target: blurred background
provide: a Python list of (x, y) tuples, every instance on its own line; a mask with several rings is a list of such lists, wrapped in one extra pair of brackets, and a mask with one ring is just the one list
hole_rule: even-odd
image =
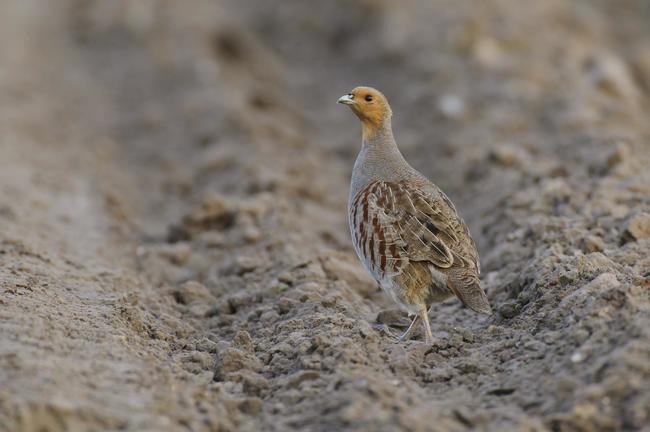
[[(61, 124), (49, 132), (48, 148), (66, 145), (52, 134), (74, 131), (87, 136), (84, 145), (126, 158), (133, 168), (150, 165), (186, 180), (192, 191), (204, 192), (192, 178), (197, 163), (206, 165), (228, 153), (246, 159), (274, 162), (257, 164), (246, 177), (233, 175), (233, 182), (218, 187), (260, 188), (264, 182), (290, 183), (289, 188), (322, 189), (325, 181), (343, 186), (359, 146), (357, 120), (334, 102), (355, 85), (372, 85), (384, 91), (393, 105), (395, 130), (399, 145), (413, 165), (438, 183), (456, 199), (480, 200), (488, 181), (491, 192), (532, 180), (598, 171), (600, 152), (610, 152), (646, 133), (647, 99), (650, 83), (649, 5), (643, 1), (551, 1), (524, 7), (510, 1), (462, 2), (410, 0), (406, 3), (364, 0), (321, 2), (192, 1), (188, 3), (123, 0), (107, 2), (80, 1), (56, 2), (46, 7), (35, 2), (4, 2), (3, 59), (5, 122), (20, 105), (31, 103), (30, 109), (55, 110)], [(336, 187), (325, 194), (343, 201), (345, 188)], [(206, 170), (204, 180), (225, 175), (223, 170)], [(523, 163), (525, 174), (502, 170)]]
[[(643, 0), (547, 0), (542, 2), (446, 0), (212, 1), (133, 0), (0, 1), (0, 276), (6, 296), (0, 303), (5, 323), (0, 330), (0, 420), (11, 430), (63, 430), (70, 427), (191, 429), (362, 430), (458, 430), (483, 426), (497, 430), (634, 430), (648, 424), (648, 379), (648, 307), (650, 215), (650, 121), (650, 2)], [(379, 88), (391, 101), (395, 137), (406, 159), (448, 193), (469, 225), (481, 252), (484, 284), (497, 315), (485, 322), (451, 302), (431, 312), (444, 354), (398, 345), (363, 326), (389, 306), (358, 265), (349, 241), (346, 212), (349, 176), (361, 142), (359, 121), (335, 100), (359, 84)]]

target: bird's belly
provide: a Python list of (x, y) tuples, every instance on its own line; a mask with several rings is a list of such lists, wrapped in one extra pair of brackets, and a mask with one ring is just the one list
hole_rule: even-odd
[[(422, 304), (412, 303), (404, 300), (404, 288), (399, 284), (394, 276), (388, 276), (379, 271), (362, 252), (362, 251), (355, 247), (358, 256), (364, 267), (375, 280), (389, 298), (403, 310), (410, 314), (417, 314)], [(453, 295), (447, 286), (446, 279), (443, 274), (431, 268), (430, 270), (433, 276), (431, 286), (427, 289), (429, 290), (428, 299), (426, 306), (428, 307), (430, 303), (437, 303), (445, 300)]]
[(401, 299), (402, 291), (402, 287), (398, 286), (398, 285), (393, 278), (388, 277), (378, 280), (379, 285), (389, 298), (399, 306), (403, 310), (410, 314), (417, 314), (419, 311), (421, 306), (416, 304), (410, 304), (405, 302)]
[(387, 296), (403, 310), (410, 314), (415, 314), (419, 312), (420, 305), (406, 303), (402, 298), (403, 288), (396, 281), (394, 277), (382, 275), (379, 270), (373, 267), (370, 261), (361, 253), (357, 252), (358, 255), (364, 267), (375, 280)]

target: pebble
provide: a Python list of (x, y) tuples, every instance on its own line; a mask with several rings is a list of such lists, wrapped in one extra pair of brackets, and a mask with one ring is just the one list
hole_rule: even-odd
[(583, 239), (582, 248), (585, 253), (602, 252), (605, 246), (603, 239), (601, 237), (593, 235), (588, 235)]
[(278, 301), (277, 306), (279, 313), (283, 315), (289, 312), (293, 309), (296, 304), (296, 301), (288, 298), (283, 298)]
[(269, 381), (263, 376), (257, 373), (249, 371), (243, 371), (241, 374), (241, 380), (244, 393), (248, 395), (255, 396), (259, 396), (262, 392), (270, 387)]
[(490, 160), (498, 163), (506, 167), (511, 167), (520, 165), (522, 160), (522, 151), (518, 148), (513, 145), (504, 144), (493, 147), (490, 151), (488, 155)]
[(456, 119), (461, 118), (465, 114), (466, 108), (464, 101), (458, 96), (453, 94), (446, 94), (439, 98), (438, 103), (438, 108), (441, 113), (448, 118), (452, 119)]
[(233, 274), (240, 276), (253, 271), (260, 266), (259, 260), (253, 257), (245, 256), (237, 256), (231, 264), (231, 265), (226, 268), (223, 273), (226, 275)]
[(195, 345), (197, 350), (200, 351), (212, 353), (216, 353), (218, 345), (213, 341), (207, 338), (203, 338), (197, 341), (196, 341)]
[(263, 324), (269, 324), (277, 322), (280, 318), (280, 315), (274, 310), (266, 310), (260, 317), (260, 322)]
[(631, 150), (629, 145), (625, 143), (617, 143), (615, 148), (608, 156), (606, 160), (607, 165), (610, 169), (629, 159), (631, 154)]
[(506, 301), (499, 309), (499, 314), (506, 319), (510, 319), (514, 317), (518, 314), (520, 309), (520, 305), (515, 301)]
[(300, 371), (288, 377), (288, 382), (287, 386), (291, 388), (296, 388), (300, 386), (300, 384), (306, 381), (312, 381), (320, 378), (320, 373), (317, 371)]
[(215, 379), (224, 380), (227, 374), (231, 372), (238, 372), (244, 369), (259, 372), (262, 368), (261, 362), (254, 356), (239, 349), (231, 347), (218, 354), (217, 366), (215, 372)]
[(599, 88), (604, 92), (614, 97), (627, 100), (629, 102), (637, 102), (640, 93), (624, 61), (615, 55), (608, 53), (601, 53), (588, 60), (587, 65), (587, 70), (588, 78)]
[(577, 351), (571, 355), (571, 362), (575, 363), (579, 363), (583, 361), (585, 358), (584, 354), (579, 351)]
[(183, 284), (174, 292), (174, 296), (177, 302), (186, 305), (188, 305), (196, 302), (211, 303), (217, 300), (211, 294), (208, 289), (202, 284), (196, 281), (188, 281)]
[(195, 208), (192, 211), (186, 219), (189, 224), (199, 226), (202, 228), (226, 228), (234, 222), (235, 213), (227, 198), (219, 194), (213, 193), (209, 193), (204, 196), (200, 204)]
[(257, 397), (252, 397), (250, 398), (238, 399), (234, 400), (226, 401), (227, 406), (238, 410), (246, 414), (255, 416), (260, 414), (262, 410), (263, 406), (262, 400)]
[(337, 297), (335, 296), (327, 296), (321, 300), (321, 304), (325, 307), (328, 308), (332, 308), (335, 306), (336, 306), (337, 301)]
[(641, 212), (633, 215), (626, 222), (622, 240), (626, 243), (632, 241), (650, 239), (650, 213)]
[(192, 252), (190, 245), (187, 243), (181, 242), (177, 242), (179, 243), (161, 245), (157, 246), (155, 250), (158, 255), (163, 258), (174, 264), (181, 265), (185, 264), (188, 260)]
[(367, 274), (355, 258), (347, 254), (342, 256), (336, 255), (328, 256), (322, 260), (322, 267), (328, 278), (335, 280), (344, 280), (351, 288), (365, 296), (373, 294), (376, 290), (376, 284), (372, 278)]
[(389, 326), (398, 327), (408, 327), (410, 323), (409, 318), (405, 314), (405, 313), (397, 309), (386, 309), (388, 310), (383, 310), (378, 313), (376, 319), (377, 322), (385, 324)]
[(248, 331), (241, 330), (237, 332), (237, 333), (233, 339), (233, 345), (237, 348), (249, 353), (254, 353), (254, 345), (251, 337)]

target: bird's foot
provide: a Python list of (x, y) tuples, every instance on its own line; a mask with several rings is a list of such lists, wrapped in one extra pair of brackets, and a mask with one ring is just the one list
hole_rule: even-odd
[(371, 326), (372, 327), (380, 332), (389, 336), (396, 337), (391, 329), (387, 324), (379, 322), (374, 322), (370, 323)]
[(412, 334), (412, 332), (410, 332), (407, 330), (402, 334), (398, 336), (396, 336), (396, 339), (400, 342), (405, 342), (411, 340)]
[(385, 323), (377, 322), (371, 323), (372, 327), (395, 339), (399, 342), (405, 342), (411, 339), (412, 334), (419, 317), (416, 315), (412, 322), (404, 333), (398, 335), (394, 333), (392, 329)]
[(407, 331), (401, 334), (398, 333), (393, 329), (385, 323), (380, 323), (376, 322), (371, 324), (372, 327), (382, 333), (394, 339), (399, 342), (404, 342), (410, 340), (412, 332)]

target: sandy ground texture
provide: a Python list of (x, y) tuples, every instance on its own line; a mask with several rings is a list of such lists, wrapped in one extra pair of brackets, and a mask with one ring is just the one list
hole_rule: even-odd
[[(0, 431), (122, 430), (363, 431), (617, 431), (650, 430), (650, 10), (646, 1), (520, 1), (410, 0), (403, 2), (359, 0), (305, 1), (8, 0), (0, 2)], [(396, 137), (407, 159), (449, 193), (470, 226), (482, 254), (483, 282), (496, 314), (481, 318), (454, 300), (435, 306), (430, 314), (436, 343), (426, 347), (419, 332), (411, 342), (399, 343), (370, 325), (378, 320), (400, 331), (409, 321), (387, 301), (359, 265), (350, 245), (345, 208), (351, 166), (361, 143), (358, 120), (335, 100), (359, 83), (382, 88), (392, 102)]]

